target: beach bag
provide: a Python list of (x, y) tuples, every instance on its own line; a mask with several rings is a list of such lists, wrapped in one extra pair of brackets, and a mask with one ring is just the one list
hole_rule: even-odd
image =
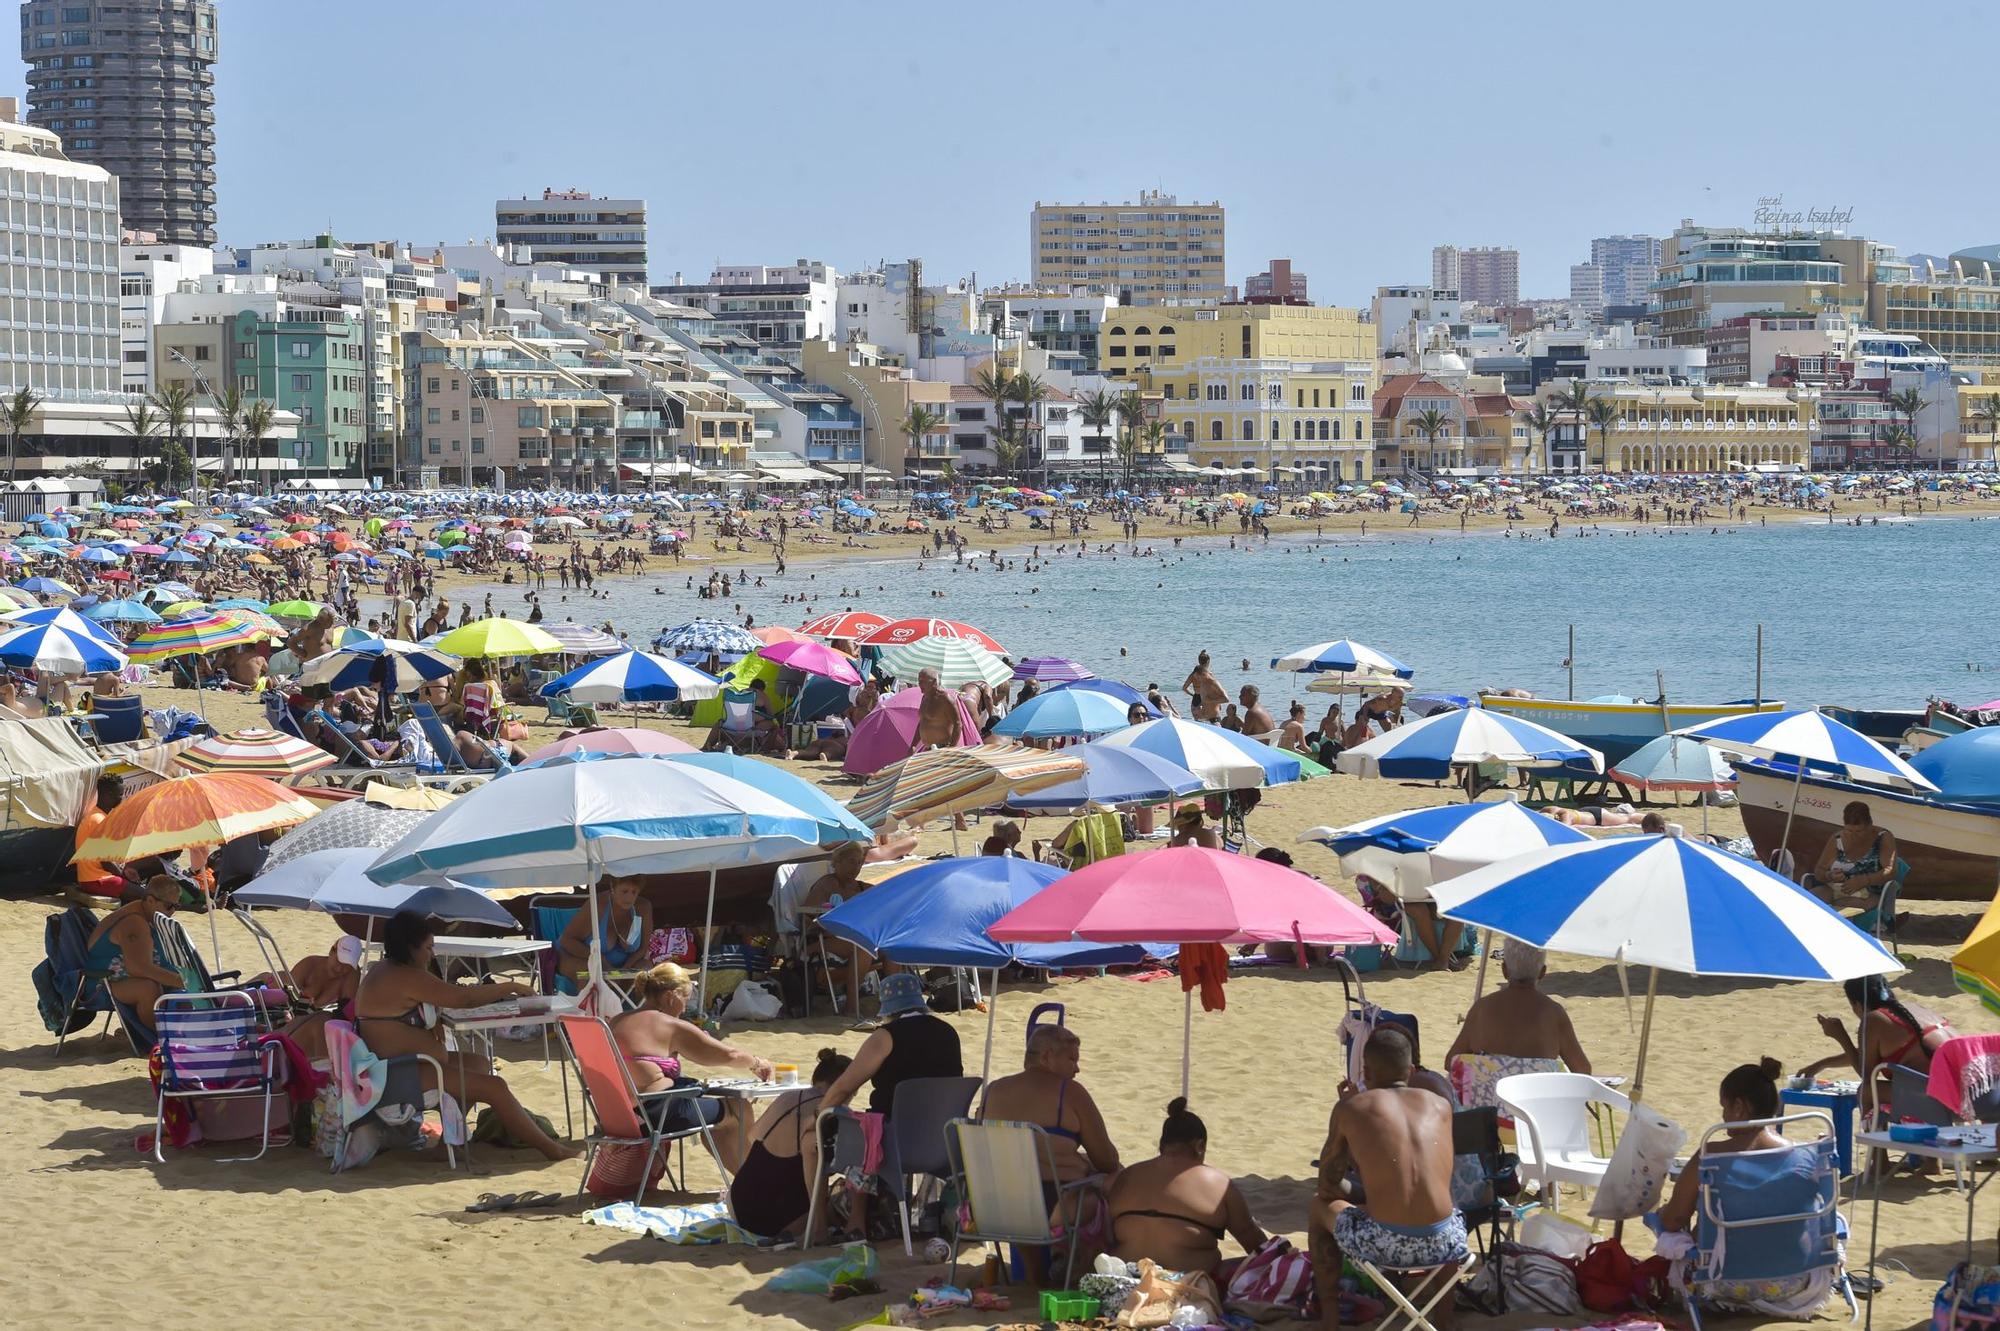
[(1622, 1312), (1637, 1307), (1650, 1308), (1662, 1305), (1667, 1300), (1669, 1263), (1665, 1257), (1654, 1256), (1643, 1262), (1635, 1261), (1616, 1239), (1607, 1239), (1594, 1244), (1575, 1267), (1575, 1277), (1578, 1295), (1585, 1307), (1598, 1312)]
[(291, 1103), (283, 1088), (278, 1088), (268, 1098), (246, 1096), (240, 1098), (192, 1101), (192, 1111), (202, 1141), (211, 1142), (243, 1141), (257, 1139), (267, 1134), (273, 1145), (291, 1141)]
[(2000, 1327), (2000, 1269), (1961, 1262), (1954, 1268), (1935, 1296), (1931, 1323), (1932, 1331), (1997, 1331)]
[(1593, 1219), (1632, 1220), (1657, 1207), (1677, 1154), (1688, 1138), (1684, 1129), (1648, 1105), (1633, 1105), (1603, 1178), (1594, 1195), (1589, 1212)]
[(1530, 1311), (1539, 1315), (1566, 1317), (1576, 1315), (1582, 1308), (1575, 1265), (1556, 1253), (1516, 1242), (1503, 1241), (1495, 1246), (1491, 1260), (1484, 1264), (1468, 1284), (1468, 1291), (1489, 1316), (1498, 1316), (1510, 1311)]
[[(639, 1187), (641, 1171), (646, 1165), (647, 1148), (639, 1145), (611, 1144), (600, 1147), (585, 1183), (585, 1190), (595, 1196), (616, 1199), (623, 1199), (642, 1194)], [(667, 1169), (668, 1161), (665, 1148), (654, 1153), (651, 1170), (645, 1181), (646, 1190), (655, 1187)]]
[(1310, 1257), (1294, 1248), (1288, 1240), (1273, 1236), (1239, 1265), (1230, 1279), (1224, 1298), (1226, 1312), (1266, 1322), (1280, 1319), (1307, 1320), (1318, 1317)]

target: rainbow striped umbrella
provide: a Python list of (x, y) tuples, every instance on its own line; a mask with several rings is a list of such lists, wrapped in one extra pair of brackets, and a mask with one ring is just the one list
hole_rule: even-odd
[(1087, 770), (1082, 759), (1057, 751), (1044, 751), (1013, 743), (987, 743), (976, 747), (936, 749), (919, 752), (879, 772), (864, 783), (847, 807), (865, 825), (879, 829), (895, 818), (913, 826), (932, 819), (997, 804), (1014, 795), (1028, 793), (1080, 777)]
[(268, 777), (274, 780), (303, 775), (334, 764), (335, 757), (305, 740), (260, 727), (251, 727), (201, 740), (175, 757), (182, 767), (201, 772), (238, 772)]
[(246, 611), (196, 611), (145, 629), (132, 640), (129, 653), (131, 660), (137, 663), (151, 663), (186, 654), (202, 654), (256, 642), (274, 636), (269, 629), (249, 619)]
[(209, 772), (164, 780), (140, 790), (113, 809), (95, 835), (78, 848), (76, 858), (122, 862), (151, 855), (163, 855), (193, 847), (219, 845), (241, 836), (302, 822), (319, 812), (320, 807), (302, 795), (264, 778), (240, 772)]

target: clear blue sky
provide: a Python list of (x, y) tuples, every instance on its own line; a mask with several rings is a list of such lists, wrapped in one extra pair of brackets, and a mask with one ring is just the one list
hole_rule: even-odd
[(1678, 20), (1675, 6), (1627, 4), (1091, 3), (682, 3), (678, 0), (345, 0), (335, 7), (284, 0), (224, 0), (218, 73), (219, 234), (227, 244), (300, 237), (330, 226), (342, 237), (461, 241), (491, 234), (494, 198), (572, 186), (649, 200), (653, 278), (705, 276), (713, 262), (783, 262), (809, 255), (846, 268), (919, 255), (933, 277), (1025, 278), (1032, 202), (1125, 199), (1148, 187), (1227, 204), (1230, 281), (1285, 255), (1310, 275), (1316, 301), (1362, 302), (1378, 283), (1428, 280), (1432, 244), (1507, 244), (1521, 249), (1524, 295), (1559, 295), (1593, 234), (1670, 231), (1680, 218), (1745, 225), (1759, 195), (1782, 193), (1788, 206), (1854, 206), (1854, 232), (1933, 254), (2000, 239), (2000, 178), (1982, 164), (1980, 129), (1991, 122), (1993, 12), (1974, 2), (1924, 8), (1924, 23), (1878, 4), (1734, 5)]

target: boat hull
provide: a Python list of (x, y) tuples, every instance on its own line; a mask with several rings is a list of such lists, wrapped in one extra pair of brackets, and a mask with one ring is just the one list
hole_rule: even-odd
[(1784, 710), (1784, 703), (1775, 701), (1714, 704), (1669, 704), (1664, 712), (1659, 704), (1590, 702), (1578, 700), (1530, 699), (1482, 695), (1479, 705), (1492, 711), (1503, 712), (1541, 725), (1603, 752), (1607, 767), (1628, 757), (1647, 743), (1667, 732), (1758, 711), (1771, 712)]
[(1748, 763), (1731, 763), (1739, 777), (1736, 796), (1746, 829), (1761, 862), (1768, 863), (1783, 838), (1799, 867), (1810, 867), (1841, 824), (1841, 808), (1854, 799), (1868, 804), (1875, 823), (1895, 835), (1899, 856), (1911, 866), (1902, 890), (1907, 897), (1961, 900), (1989, 900), (2000, 883), (2000, 807), (1951, 803), (1902, 794), (1874, 786), (1809, 775), (1797, 783), (1797, 806), (1788, 840), (1784, 826), (1795, 795), (1792, 775)]

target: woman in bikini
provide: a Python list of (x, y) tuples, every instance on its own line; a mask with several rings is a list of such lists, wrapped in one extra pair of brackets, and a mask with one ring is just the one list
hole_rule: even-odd
[(1128, 1262), (1149, 1258), (1168, 1270), (1215, 1272), (1221, 1264), (1220, 1242), (1232, 1236), (1247, 1255), (1267, 1240), (1236, 1183), (1227, 1173), (1205, 1164), (1207, 1141), (1205, 1124), (1188, 1110), (1184, 1097), (1171, 1101), (1161, 1132), (1158, 1156), (1124, 1168), (1113, 1184), (1108, 1199), (1111, 1217), (1111, 1254)]
[(164, 993), (182, 991), (187, 985), (181, 974), (160, 961), (152, 920), (159, 914), (171, 914), (180, 897), (180, 887), (173, 879), (161, 873), (150, 878), (140, 896), (116, 908), (100, 920), (87, 941), (86, 963), (91, 969), (108, 972), (107, 989), (115, 1000), (132, 1008), (145, 1028), (152, 1028), (154, 1006)]
[(550, 1160), (570, 1159), (580, 1153), (545, 1134), (483, 1057), (469, 1053), (447, 1051), (438, 1029), (439, 1009), (476, 1007), (534, 993), (530, 986), (512, 981), (456, 986), (432, 972), (435, 927), (431, 919), (402, 911), (389, 921), (383, 932), (383, 957), (362, 976), (354, 1004), (358, 1035), (370, 1051), (385, 1059), (420, 1053), (436, 1060), (445, 1073), (446, 1085), (438, 1088), (435, 1074), (426, 1064), (422, 1072), (424, 1090), (437, 1090), (494, 1107), (512, 1140), (534, 1147)]
[[(661, 963), (640, 975), (633, 995), (640, 1005), (610, 1020), (612, 1035), (625, 1057), (637, 1091), (642, 1095), (698, 1084), (696, 1079), (683, 1076), (683, 1064), (744, 1069), (761, 1081), (771, 1081), (774, 1069), (769, 1061), (720, 1040), (683, 1018), (694, 984), (689, 972), (673, 963)], [(658, 1102), (648, 1110), (664, 1116), (663, 1125), (676, 1132), (704, 1125), (712, 1129), (717, 1149), (732, 1175), (741, 1167), (750, 1126), (747, 1102), (689, 1095)]]
[(793, 1232), (806, 1220), (810, 1209), (811, 1189), (819, 1180), (819, 1144), (813, 1128), (826, 1090), (846, 1071), (852, 1059), (829, 1048), (821, 1050), (808, 1087), (776, 1096), (750, 1131), (748, 1149), (731, 1182), (729, 1200), (732, 1216), (746, 1231), (770, 1239)]
[(1107, 1179), (1119, 1173), (1120, 1159), (1093, 1098), (1079, 1081), (1081, 1037), (1064, 1026), (1048, 1024), (1035, 1026), (1028, 1039), (1022, 1072), (992, 1081), (976, 1116), (982, 1120), (1029, 1122), (1042, 1126), (1053, 1154), (1054, 1177), (1042, 1181), (1053, 1224), (1083, 1224), (1087, 1236), (1098, 1220), (1097, 1200), (1082, 1189), (1063, 1197), (1062, 1187), (1095, 1176)]
[[(641, 956), (654, 927), (650, 904), (641, 895), (641, 880), (635, 876), (601, 882), (597, 936), (605, 971), (626, 970)], [(592, 926), (591, 911), (587, 908), (576, 912), (558, 941), (558, 975), (573, 987), (580, 986), (588, 973)]]
[(1801, 1068), (1801, 1074), (1809, 1077), (1834, 1067), (1849, 1066), (1859, 1075), (1863, 1087), (1874, 1086), (1873, 1093), (1864, 1092), (1864, 1110), (1874, 1107), (1872, 1117), (1886, 1119), (1890, 1093), (1890, 1067), (1901, 1066), (1927, 1077), (1934, 1052), (1956, 1034), (1945, 1019), (1925, 1007), (1900, 1000), (1880, 975), (1848, 980), (1844, 985), (1851, 1009), (1860, 1020), (1858, 1046), (1838, 1017), (1822, 1014), (1817, 1018), (1822, 1031), (1841, 1046), (1841, 1052)]

